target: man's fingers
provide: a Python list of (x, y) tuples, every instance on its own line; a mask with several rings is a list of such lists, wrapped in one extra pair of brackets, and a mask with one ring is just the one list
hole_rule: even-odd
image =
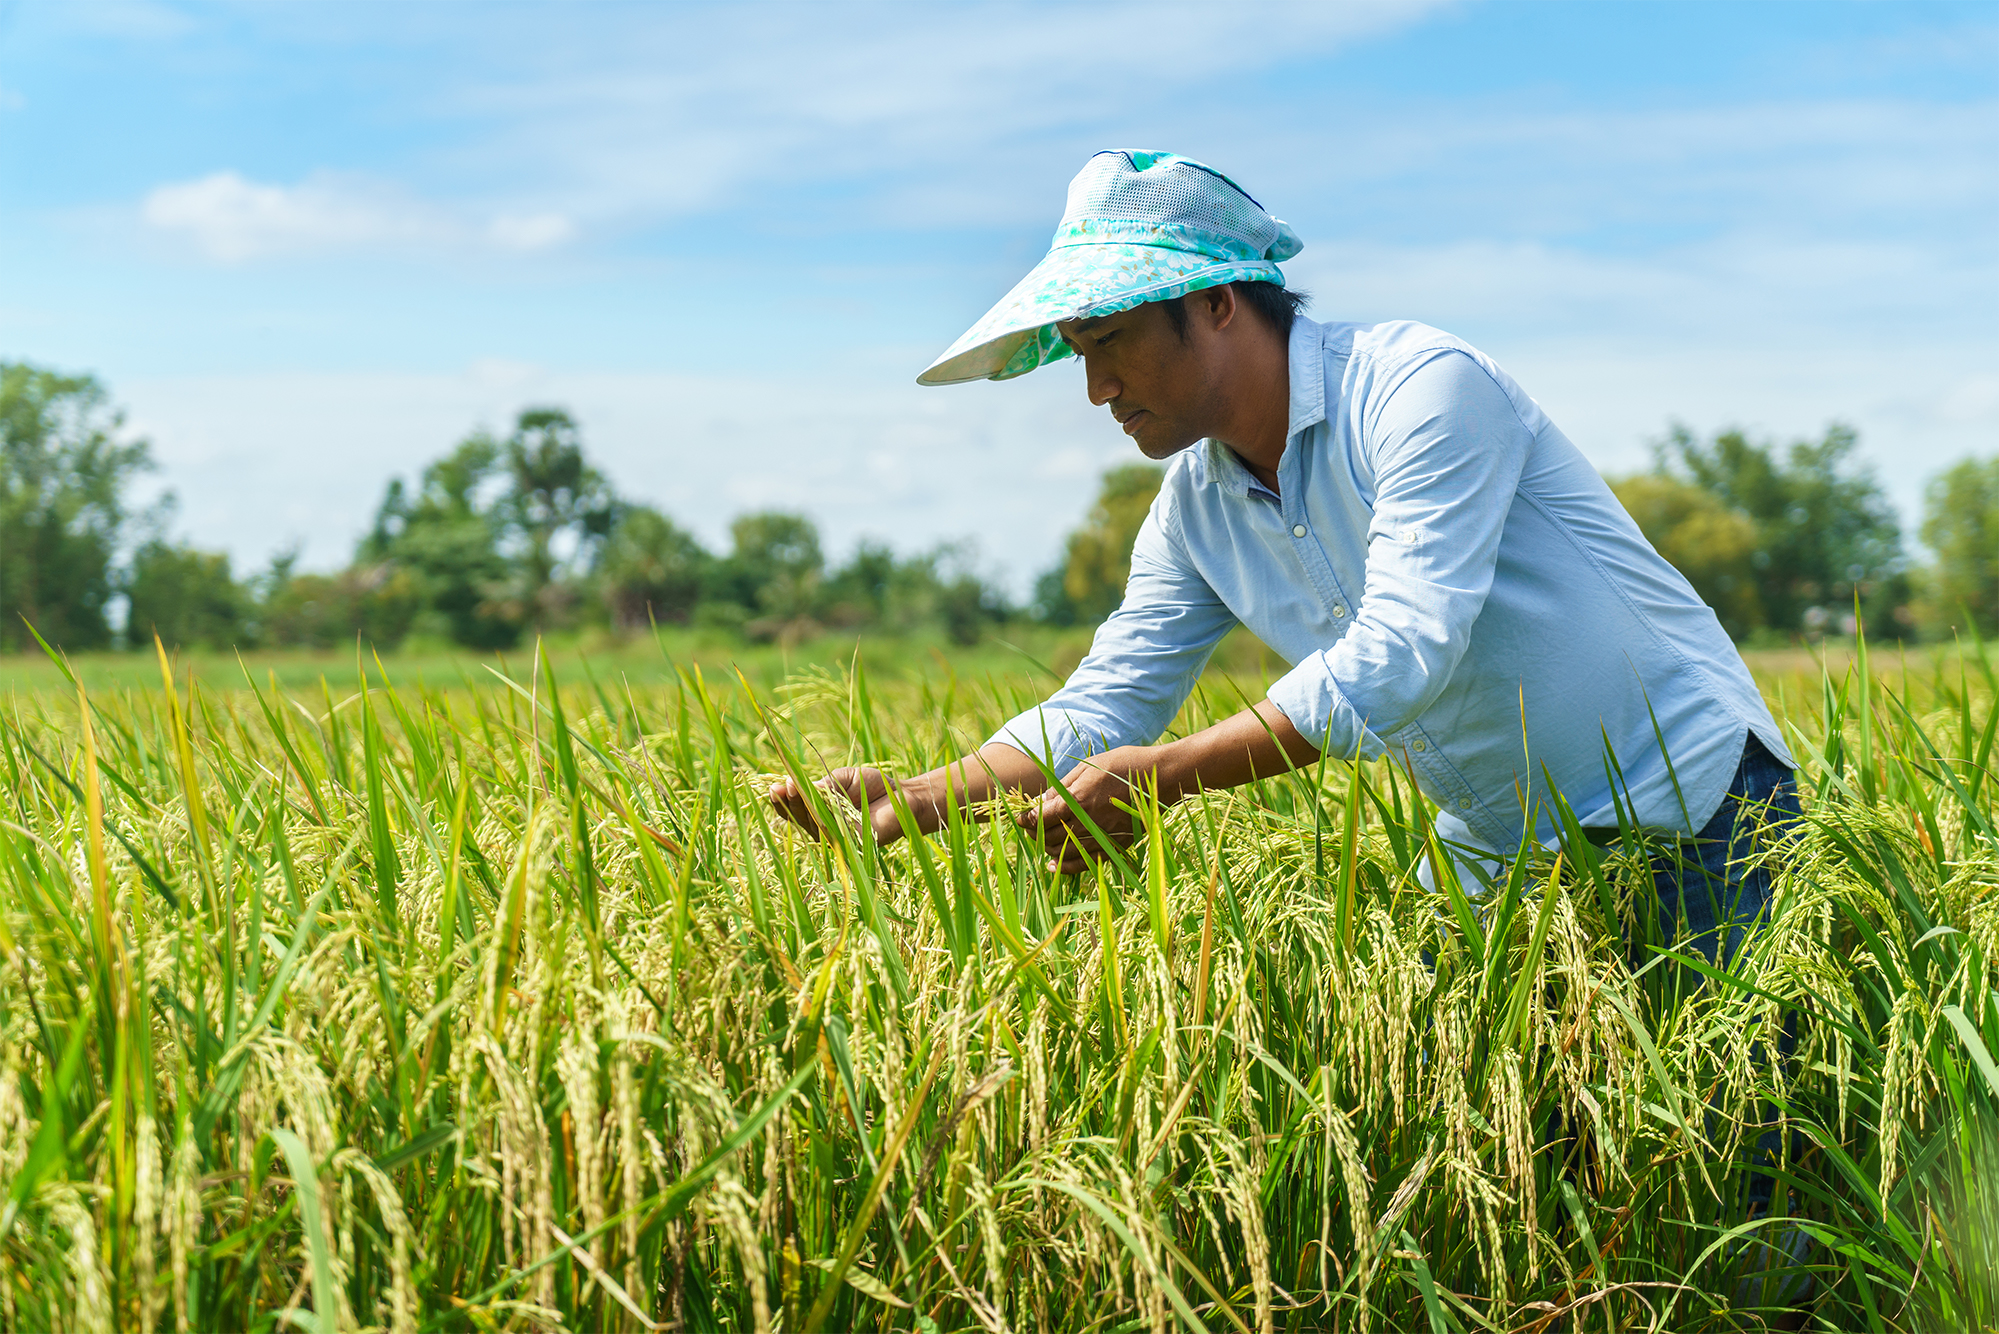
[(841, 792), (858, 810), (867, 811), (887, 794), (889, 786), (886, 776), (874, 766), (850, 766), (834, 770), (821, 780), (820, 786)]
[(811, 811), (809, 804), (795, 781), (787, 777), (774, 784), (767, 795), (767, 799), (782, 816), (815, 836), (819, 834), (818, 824)]
[(1070, 812), (1058, 795), (1051, 793), (1042, 797), (1035, 806), (1023, 812), (1017, 822), (1024, 831), (1034, 834), (1045, 842), (1052, 838), (1059, 840), (1070, 819)]
[(1080, 823), (1058, 793), (1050, 793), (1035, 807), (1023, 812), (1017, 821), (1023, 830), (1038, 837), (1048, 858), (1048, 868), (1062, 874), (1079, 874), (1088, 868), (1089, 858), (1097, 852), (1094, 837)]

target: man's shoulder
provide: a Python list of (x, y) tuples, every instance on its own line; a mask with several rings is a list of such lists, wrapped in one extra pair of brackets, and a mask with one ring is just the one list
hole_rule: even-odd
[(1440, 351), (1460, 351), (1482, 362), (1488, 360), (1471, 344), (1453, 334), (1414, 320), (1393, 320), (1369, 323), (1349, 322), (1330, 322), (1323, 325), (1323, 344), (1328, 357), (1344, 357), (1388, 368), (1429, 357)]
[(1536, 401), (1490, 356), (1460, 337), (1417, 321), (1398, 320), (1373, 323), (1344, 323), (1323, 325), (1323, 340), (1329, 364), (1329, 376), (1335, 374), (1331, 363), (1337, 358), (1344, 362), (1340, 391), (1358, 406), (1382, 403), (1420, 368), (1438, 361), (1440, 354), (1458, 353), (1466, 360), (1458, 364), (1471, 374), (1482, 372), (1504, 392), (1531, 430), (1539, 431), (1547, 419)]

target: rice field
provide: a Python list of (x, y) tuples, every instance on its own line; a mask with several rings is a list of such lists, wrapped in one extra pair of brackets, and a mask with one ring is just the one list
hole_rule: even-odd
[[(7, 788), (0, 857), (0, 1329), (250, 1330), (1233, 1331), (1999, 1330), (1999, 842), (1991, 776), (1999, 687), (1976, 652), (1875, 670), (1863, 651), (1852, 663), (1766, 682), (1799, 757), (1808, 824), (1782, 852), (1774, 920), (1723, 970), (1655, 935), (1642, 840), (1523, 847), (1491, 886), (1422, 882), (1430, 810), (1393, 765), (1337, 762), (1143, 815), (1147, 836), (1083, 876), (1057, 877), (1006, 820), (881, 847), (833, 813), (824, 843), (774, 821), (759, 796), (773, 778), (867, 758), (909, 773), (960, 753), (1050, 685), (1028, 668), (871, 682), (864, 664), (797, 671), (773, 687), (669, 662), (643, 682), (540, 662), (432, 688), (367, 661), (342, 685), (186, 676), (163, 659), (150, 683), (15, 691), (0, 722)], [(1240, 708), (1241, 692), (1214, 677), (1181, 720), (1190, 728)], [(1757, 1175), (1776, 1182), (1770, 1209), (1748, 1203)]]

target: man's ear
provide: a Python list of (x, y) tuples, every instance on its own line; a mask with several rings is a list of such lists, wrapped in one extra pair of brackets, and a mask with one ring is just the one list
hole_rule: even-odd
[(1228, 284), (1203, 289), (1196, 294), (1200, 299), (1200, 310), (1212, 330), (1219, 332), (1229, 327), (1237, 317), (1239, 309), (1234, 288)]

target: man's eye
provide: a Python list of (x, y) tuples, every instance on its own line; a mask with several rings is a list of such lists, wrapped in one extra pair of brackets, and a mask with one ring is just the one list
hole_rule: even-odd
[(1117, 336), (1122, 331), (1118, 330), (1114, 330), (1094, 339), (1095, 345), (1100, 348), (1106, 345)]

